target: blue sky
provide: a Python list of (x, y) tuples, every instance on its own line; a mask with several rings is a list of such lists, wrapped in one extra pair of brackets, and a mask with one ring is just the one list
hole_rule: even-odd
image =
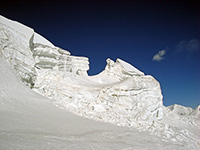
[(195, 108), (200, 102), (200, 10), (200, 3), (194, 0), (170, 1), (152, 1), (142, 0), (138, 2), (123, 0), (85, 0), (63, 1), (59, 0), (55, 1), (51, 0), (41, 1), (37, 0), (33, 1), (27, 1), (23, 0), (15, 1), (3, 1), (0, 2), (0, 14), (6, 17), (20, 22), (32, 28), (37, 32), (52, 42), (53, 44), (68, 50), (74, 55), (85, 56), (90, 59), (90, 69), (88, 73), (91, 75), (96, 74), (103, 70), (106, 64), (106, 60), (108, 57), (114, 60), (118, 57), (128, 62), (145, 73), (152, 75), (160, 82), (164, 97), (164, 105), (168, 106), (175, 103)]

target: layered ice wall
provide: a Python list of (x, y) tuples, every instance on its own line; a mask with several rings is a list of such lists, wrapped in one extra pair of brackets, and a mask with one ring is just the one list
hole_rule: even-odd
[(0, 48), (3, 54), (17, 72), (24, 83), (29, 86), (34, 90), (47, 97), (54, 99), (54, 104), (64, 107), (73, 112), (80, 115), (97, 120), (105, 121), (124, 126), (136, 126), (140, 124), (144, 121), (151, 123), (162, 119), (163, 115), (162, 93), (161, 92), (160, 85), (152, 76), (146, 75), (128, 63), (120, 59), (115, 62), (111, 59), (107, 59), (107, 65), (104, 71), (98, 75), (94, 76), (88, 76), (87, 71), (89, 68), (89, 63), (88, 58), (73, 56), (68, 51), (57, 47), (40, 35), (34, 32), (34, 30), (19, 23), (12, 21), (0, 16)]
[(35, 66), (38, 70), (49, 69), (57, 70), (58, 71), (62, 71), (66, 73), (71, 73), (75, 75), (87, 75), (87, 71), (89, 68), (89, 63), (88, 58), (84, 57), (79, 57), (71, 56), (69, 52), (60, 48), (56, 47), (53, 47), (45, 46), (41, 44), (36, 44), (35, 43), (34, 48), (32, 51), (34, 60), (35, 60)]
[(3, 54), (6, 58), (13, 66), (16, 71), (17, 71), (21, 78), (24, 82), (25, 83), (30, 86), (33, 86), (36, 75), (34, 64), (35, 64), (34, 59), (32, 56), (32, 53), (30, 49), (30, 44), (31, 40), (33, 37), (34, 33), (33, 29), (32, 29), (21, 24), (17, 22), (12, 21), (0, 16), (0, 48)]
[(107, 68), (103, 72), (96, 76), (83, 76), (79, 75), (67, 74), (62, 71), (51, 70), (51, 71), (45, 69), (38, 72), (38, 77), (35, 85), (33, 89), (38, 92), (47, 97), (54, 99), (54, 103), (60, 107), (63, 107), (79, 115), (101, 121), (109, 122), (115, 124), (122, 126), (138, 126), (143, 123), (150, 124), (155, 121), (161, 120), (163, 116), (163, 111), (162, 96), (160, 88), (160, 84), (151, 76), (146, 76), (138, 70), (137, 71), (135, 67), (131, 74), (129, 69), (127, 72), (123, 65), (125, 64), (121, 64), (122, 60), (118, 59), (113, 65), (113, 70), (117, 69), (119, 71), (111, 73)]
[(89, 69), (89, 63), (87, 58), (83, 57), (77, 57), (71, 56), (69, 52), (60, 48), (56, 47), (50, 42), (44, 38), (40, 35), (34, 32), (34, 30), (26, 26), (14, 21), (9, 20), (2, 16), (0, 16), (0, 48), (3, 54), (6, 58), (13, 66), (20, 76), (23, 82), (33, 88), (37, 74), (37, 70), (43, 68), (50, 69), (54, 69), (81, 74), (87, 74), (87, 70)]
[[(135, 67), (119, 58), (115, 61), (108, 58), (106, 68), (100, 74), (93, 76), (88, 76), (86, 71), (90, 68), (88, 58), (82, 57), (72, 56), (69, 51), (57, 47), (40, 35), (34, 32), (34, 30), (19, 23), (0, 16), (0, 54), (2, 65), (6, 60), (10, 63), (19, 78), (28, 86), (33, 90), (46, 97), (50, 98), (55, 105), (79, 115), (89, 118), (105, 122), (109, 122), (121, 126), (135, 127), (140, 130), (149, 131), (155, 135), (159, 135), (163, 142), (171, 142), (166, 145), (176, 144), (182, 149), (199, 149), (199, 134), (200, 120), (200, 105), (195, 109), (178, 105), (169, 106), (168, 108), (163, 106), (162, 98), (162, 94), (159, 82), (155, 80), (152, 76), (146, 75)], [(20, 95), (19, 97), (12, 100), (16, 104), (16, 100), (22, 99)], [(11, 86), (5, 87), (5, 83), (2, 88), (12, 88)], [(4, 70), (3, 79), (5, 76), (6, 65)], [(8, 106), (13, 104), (8, 101)], [(2, 108), (6, 106), (3, 102)], [(4, 92), (0, 91), (0, 96)], [(27, 105), (27, 109), (29, 112), (29, 106)], [(6, 97), (3, 101), (7, 101)], [(105, 136), (110, 135), (106, 133)], [(34, 112), (30, 111), (30, 114)]]

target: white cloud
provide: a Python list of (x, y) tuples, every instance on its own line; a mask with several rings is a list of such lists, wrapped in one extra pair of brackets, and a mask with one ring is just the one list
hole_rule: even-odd
[(187, 51), (191, 53), (195, 52), (199, 50), (200, 50), (200, 41), (196, 39), (192, 39), (188, 41), (186, 40), (181, 41), (178, 43), (177, 50), (179, 52), (183, 51)]
[(166, 53), (166, 50), (162, 50), (160, 51), (156, 54), (153, 56), (153, 61), (160, 61), (165, 58), (163, 57)]

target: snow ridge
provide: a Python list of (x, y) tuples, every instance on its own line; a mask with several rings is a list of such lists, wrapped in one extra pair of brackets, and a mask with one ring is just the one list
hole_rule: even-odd
[[(118, 58), (115, 62), (108, 58), (105, 70), (95, 76), (88, 76), (87, 71), (89, 68), (89, 60), (85, 57), (72, 56), (69, 51), (57, 47), (40, 35), (34, 32), (34, 30), (19, 23), (12, 21), (0, 16), (0, 52), (12, 66), (19, 76), (22, 81), (33, 90), (48, 98), (52, 99), (53, 103), (57, 106), (65, 109), (81, 116), (100, 121), (112, 123), (121, 126), (126, 126), (139, 129), (141, 131), (148, 131), (154, 134), (163, 136), (163, 140), (177, 143), (188, 143), (192, 149), (197, 149), (199, 139), (192, 130), (190, 130), (191, 127), (199, 130), (200, 110), (200, 105), (195, 110), (178, 105), (170, 106), (167, 108), (163, 106), (162, 97), (163, 99), (161, 88), (159, 82), (153, 77), (145, 74), (130, 64)], [(184, 129), (177, 125), (174, 121), (183, 124)]]

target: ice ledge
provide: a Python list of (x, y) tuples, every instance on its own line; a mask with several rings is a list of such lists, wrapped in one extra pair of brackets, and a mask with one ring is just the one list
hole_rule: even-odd
[(140, 71), (136, 68), (130, 64), (126, 62), (121, 59), (118, 58), (116, 61), (118, 63), (130, 74), (133, 75), (144, 75), (144, 73)]
[(118, 58), (115, 62), (109, 58), (106, 60), (107, 64), (105, 68), (105, 70), (108, 75), (108, 76), (115, 77), (119, 78), (119, 80), (123, 80), (130, 77), (135, 76), (144, 76), (145, 74), (130, 64), (126, 62), (121, 59)]

